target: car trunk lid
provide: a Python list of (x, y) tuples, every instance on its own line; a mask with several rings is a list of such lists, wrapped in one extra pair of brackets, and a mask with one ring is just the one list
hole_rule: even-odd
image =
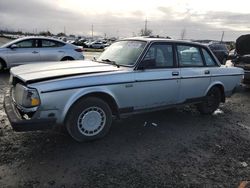
[(248, 35), (243, 35), (239, 37), (236, 41), (236, 51), (238, 55), (242, 56), (246, 55), (250, 55), (250, 34), (246, 34)]

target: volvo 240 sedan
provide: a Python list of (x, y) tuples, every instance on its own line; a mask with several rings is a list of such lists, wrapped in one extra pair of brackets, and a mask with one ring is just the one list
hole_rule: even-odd
[(28, 65), (12, 68), (10, 81), (12, 85), (9, 93), (5, 97), (5, 109), (13, 129), (17, 131), (24, 131), (51, 128), (57, 126), (65, 126), (70, 135), (77, 141), (84, 141), (98, 139), (104, 136), (109, 130), (113, 119), (129, 115), (172, 107), (179, 104), (194, 103), (201, 114), (212, 114), (219, 106), (220, 102), (225, 102), (225, 98), (231, 95), (236, 87), (240, 84), (243, 74), (243, 69), (234, 67), (227, 67), (220, 64), (208, 47), (195, 43), (167, 39), (145, 38), (134, 38), (117, 41), (103, 52), (99, 58), (94, 61), (63, 63), (53, 63)]

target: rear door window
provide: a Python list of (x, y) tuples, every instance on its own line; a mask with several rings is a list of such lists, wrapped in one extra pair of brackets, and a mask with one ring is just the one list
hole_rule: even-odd
[(179, 65), (182, 67), (197, 67), (204, 66), (204, 63), (203, 63), (201, 54), (199, 48), (195, 46), (187, 45), (177, 45), (177, 49)]
[(217, 64), (214, 60), (212, 56), (206, 51), (208, 50), (202, 49), (202, 52), (204, 56), (205, 62), (207, 66), (217, 66)]
[(48, 48), (59, 47), (64, 46), (64, 43), (63, 43), (56, 41), (50, 40), (46, 40), (42, 39), (41, 42), (41, 47)]

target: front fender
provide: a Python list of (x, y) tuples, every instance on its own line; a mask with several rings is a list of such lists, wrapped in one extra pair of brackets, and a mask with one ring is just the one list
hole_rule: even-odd
[(112, 92), (105, 88), (98, 88), (94, 87), (96, 88), (85, 88), (78, 91), (71, 96), (64, 107), (62, 114), (60, 122), (63, 123), (69, 110), (73, 104), (81, 98), (90, 94), (95, 93), (101, 93), (109, 95), (111, 97), (112, 97), (116, 104), (118, 104), (117, 101), (116, 97), (114, 96)]

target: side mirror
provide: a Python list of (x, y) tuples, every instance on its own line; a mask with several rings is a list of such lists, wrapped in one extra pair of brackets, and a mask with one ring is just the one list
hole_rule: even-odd
[(12, 44), (10, 47), (10, 49), (14, 49), (19, 47), (15, 44)]

